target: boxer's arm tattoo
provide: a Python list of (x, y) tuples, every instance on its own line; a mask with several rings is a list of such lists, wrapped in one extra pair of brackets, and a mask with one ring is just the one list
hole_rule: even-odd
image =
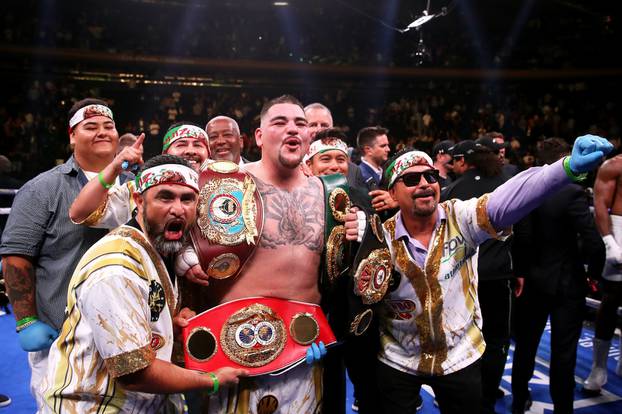
[(264, 199), (265, 216), (266, 220), (276, 220), (276, 226), (265, 226), (260, 241), (260, 246), (264, 248), (275, 249), (280, 246), (293, 245), (303, 245), (311, 251), (321, 253), (323, 246), (324, 212), (323, 199), (323, 189), (319, 180), (310, 179), (304, 187), (298, 188), (290, 192), (280, 189), (256, 179), (259, 191)]
[(33, 265), (27, 259), (8, 257), (3, 260), (3, 273), (6, 285), (8, 295), (12, 305), (16, 320), (19, 320), (29, 316), (36, 316), (35, 287), (35, 277)]

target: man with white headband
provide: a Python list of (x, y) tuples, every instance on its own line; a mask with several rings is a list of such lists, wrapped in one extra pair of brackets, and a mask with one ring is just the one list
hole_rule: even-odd
[[(132, 197), (134, 189), (134, 183), (130, 181), (120, 186), (116, 179), (123, 171), (133, 165), (139, 165), (143, 162), (142, 158), (143, 150), (142, 145), (145, 135), (141, 134), (134, 144), (123, 149), (98, 175), (96, 180), (91, 180), (80, 193), (71, 206), (69, 213), (70, 217), (75, 223), (87, 225), (92, 227), (112, 229), (127, 222), (130, 218), (135, 207)], [(198, 172), (202, 164), (209, 156), (208, 138), (206, 132), (198, 126), (187, 123), (177, 123), (169, 127), (163, 139), (162, 153), (180, 156), (188, 161), (193, 169)]]
[(44, 412), (115, 412), (156, 413), (175, 406), (174, 412), (183, 412), (180, 392), (203, 388), (214, 394), (222, 386), (238, 383), (238, 376), (246, 374), (245, 370), (225, 367), (207, 374), (185, 369), (171, 363), (175, 329), (185, 326), (194, 313), (185, 307), (177, 313), (178, 294), (175, 279), (169, 276), (173, 258), (189, 237), (189, 230), (195, 219), (198, 194), (198, 175), (185, 160), (169, 154), (151, 158), (144, 166), (137, 179), (137, 187), (133, 195), (138, 212), (136, 218), (114, 230), (89, 249), (78, 264), (69, 284), (66, 319), (58, 339), (51, 345)]
[[(312, 141), (317, 140), (316, 135), (323, 130), (334, 128), (332, 113), (328, 107), (318, 102), (314, 102), (304, 107), (305, 116), (308, 122), (309, 135)], [(358, 165), (349, 160), (348, 163), (348, 171), (346, 176), (350, 187), (364, 187), (366, 185)], [(344, 142), (348, 142), (345, 138)]]
[[(346, 367), (350, 379), (354, 387), (354, 407), (359, 411), (359, 399), (366, 401), (360, 390), (362, 386), (361, 383), (368, 380), (366, 370), (360, 366), (364, 358), (368, 358), (369, 350), (368, 343), (364, 341), (371, 336), (367, 335), (363, 337), (352, 336), (341, 346), (333, 350), (324, 360), (324, 384), (323, 407), (324, 411), (337, 414), (345, 412), (346, 394)], [(326, 128), (315, 132), (314, 140), (311, 144), (308, 152), (303, 159), (314, 176), (321, 176), (335, 174), (341, 174), (347, 177), (351, 164), (346, 142), (348, 138), (344, 132), (336, 128)], [(351, 201), (371, 211), (371, 200), (366, 187), (357, 187), (350, 185), (348, 191)], [(329, 317), (348, 300), (343, 291), (339, 291), (330, 301), (329, 307), (336, 306), (328, 310)], [(367, 408), (364, 403), (360, 405), (363, 413)]]
[(313, 175), (317, 176), (340, 173), (345, 176), (348, 174), (349, 158), (347, 151), (347, 144), (344, 142), (345, 134), (337, 129), (330, 128), (321, 131), (316, 134), (317, 139), (311, 143), (308, 153), (304, 156), (303, 160), (310, 169)]
[[(477, 246), (489, 238), (505, 239), (511, 234), (511, 226), (540, 204), (546, 197), (573, 181), (584, 179), (588, 171), (592, 170), (613, 147), (607, 140), (588, 134), (576, 139), (572, 155), (550, 165), (531, 168), (509, 180), (491, 193), (465, 201), (453, 199), (439, 204), (440, 192), (438, 173), (428, 155), (419, 151), (410, 151), (398, 156), (386, 169), (389, 191), (399, 206), (399, 212), (384, 223), (384, 230), (396, 271), (400, 274), (399, 285), (384, 298), (384, 310), (380, 316), (381, 344), (375, 376), (378, 383), (382, 413), (414, 413), (414, 397), (423, 383), (431, 386), (442, 413), (479, 413), (482, 394), (480, 360), (485, 348), (480, 308), (477, 298)], [(346, 217), (347, 238), (354, 241), (358, 238), (360, 224), (359, 213), (352, 211)]]
[(68, 131), (73, 154), (65, 163), (39, 175), (25, 184), (17, 194), (3, 235), (0, 253), (3, 257), (3, 270), (9, 296), (13, 305), (20, 345), (24, 350), (29, 352), (29, 363), (32, 371), (31, 390), (39, 408), (43, 402), (39, 389), (46, 371), (48, 350), (63, 322), (67, 288), (70, 276), (80, 258), (89, 247), (107, 233), (101, 230), (73, 225), (67, 214), (70, 204), (86, 183), (113, 160), (118, 144), (118, 136), (112, 112), (104, 100), (86, 99), (75, 103), (69, 111)]

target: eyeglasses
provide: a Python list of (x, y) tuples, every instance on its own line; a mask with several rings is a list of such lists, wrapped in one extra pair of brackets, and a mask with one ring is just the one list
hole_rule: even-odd
[(425, 171), (419, 172), (413, 172), (407, 173), (398, 178), (403, 181), (404, 185), (408, 187), (413, 187), (419, 185), (421, 180), (421, 176), (423, 176), (428, 184), (438, 183), (439, 179), (439, 171), (435, 169), (430, 169)]

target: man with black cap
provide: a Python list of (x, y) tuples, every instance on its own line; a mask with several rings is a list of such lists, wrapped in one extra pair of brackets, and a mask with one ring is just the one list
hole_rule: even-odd
[(452, 158), (448, 150), (454, 145), (454, 142), (450, 140), (446, 140), (438, 143), (432, 148), (432, 158), (434, 162), (434, 168), (439, 171), (439, 183), (442, 189), (449, 185), (452, 181), (451, 177), (449, 177), (449, 172), (453, 169), (451, 164)]
[(483, 145), (487, 147), (497, 154), (502, 163), (502, 172), (508, 179), (519, 172), (519, 168), (515, 165), (510, 163), (506, 156), (509, 145), (505, 143), (504, 136), (498, 132), (489, 132), (477, 139), (476, 143)]
[[(496, 394), (504, 370), (510, 339), (510, 315), (512, 295), (511, 283), (514, 277), (511, 254), (511, 241), (489, 240), (479, 246), (478, 269), (479, 280), (478, 291), (483, 323), (483, 333), (487, 346), (481, 360), (482, 378), (482, 413), (494, 413)], [(483, 146), (480, 141), (464, 140), (449, 149), (454, 158), (454, 171), (460, 176), (441, 192), (441, 200), (457, 199), (466, 200), (492, 192), (508, 179), (502, 174), (502, 162), (489, 146), (497, 147), (492, 141)]]

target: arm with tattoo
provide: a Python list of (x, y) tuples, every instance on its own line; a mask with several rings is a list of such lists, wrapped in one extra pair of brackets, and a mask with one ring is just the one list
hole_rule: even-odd
[(2, 260), (2, 267), (7, 289), (7, 293), (12, 304), (16, 320), (18, 321), (26, 317), (37, 315), (35, 297), (35, 277), (33, 264), (30, 259), (24, 256), (5, 256)]

